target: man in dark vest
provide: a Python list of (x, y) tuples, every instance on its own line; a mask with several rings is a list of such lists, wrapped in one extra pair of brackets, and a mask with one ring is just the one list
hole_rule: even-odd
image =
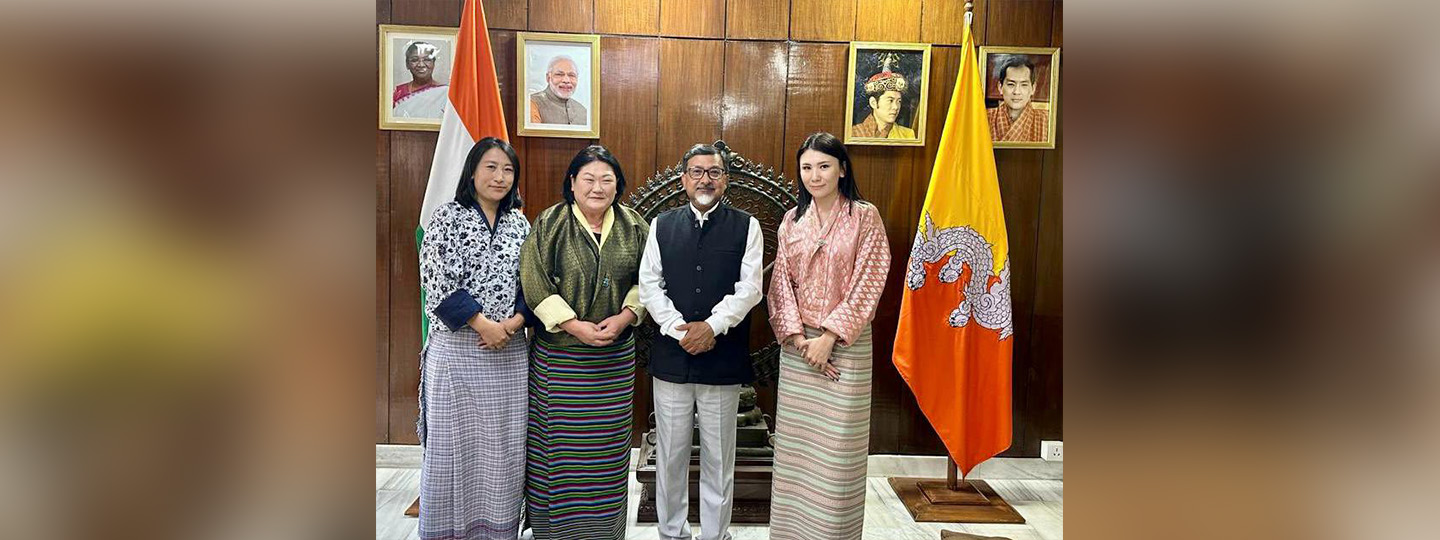
[(715, 146), (695, 145), (683, 157), (682, 181), (689, 201), (685, 206), (667, 211), (653, 220), (640, 267), (640, 299), (661, 329), (650, 350), (649, 372), (652, 376), (658, 438), (657, 450), (656, 498), (660, 539), (692, 539), (688, 520), (688, 474), (694, 421), (699, 420), (701, 540), (726, 540), (731, 519), (737, 411), (740, 386), (754, 379), (748, 352), (748, 312), (761, 300), (763, 243), (759, 222), (747, 213), (721, 203), (728, 181), (728, 164)]

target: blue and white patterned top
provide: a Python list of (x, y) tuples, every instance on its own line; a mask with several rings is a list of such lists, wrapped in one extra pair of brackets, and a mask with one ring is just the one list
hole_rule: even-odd
[(436, 209), (429, 226), (425, 229), (420, 252), (420, 281), (425, 294), (425, 311), (430, 317), (430, 332), (458, 331), (466, 327), (466, 322), (477, 312), (494, 321), (501, 321), (516, 314), (520, 248), (530, 231), (530, 225), (521, 210), (513, 209), (499, 217), (493, 231), (481, 210), (468, 208), (452, 200)]

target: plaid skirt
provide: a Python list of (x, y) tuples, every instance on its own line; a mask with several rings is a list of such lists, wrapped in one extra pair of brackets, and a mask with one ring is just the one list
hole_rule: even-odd
[(525, 456), (527, 399), (528, 344), (522, 332), (512, 337), (505, 348), (495, 351), (478, 347), (479, 335), (467, 327), (458, 332), (432, 332), (422, 355), (421, 422), (419, 428), (424, 448), (421, 477), (419, 538), (426, 539), (514, 539), (518, 536), (522, 502)]

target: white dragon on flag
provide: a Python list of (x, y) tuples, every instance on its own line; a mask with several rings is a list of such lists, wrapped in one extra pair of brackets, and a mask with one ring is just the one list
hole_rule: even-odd
[(919, 234), (910, 254), (906, 280), (908, 288), (914, 291), (923, 286), (926, 278), (925, 264), (937, 262), (947, 254), (953, 254), (950, 260), (940, 268), (938, 278), (941, 283), (955, 283), (962, 275), (962, 265), (968, 264), (972, 271), (970, 281), (966, 284), (964, 298), (948, 319), (952, 327), (964, 327), (972, 317), (983, 327), (1000, 330), (1000, 340), (1013, 335), (1013, 324), (1009, 282), (1010, 266), (1008, 256), (996, 283), (987, 287), (990, 276), (994, 276), (992, 246), (980, 233), (967, 226), (937, 229), (928, 212), (925, 217), (925, 229)]

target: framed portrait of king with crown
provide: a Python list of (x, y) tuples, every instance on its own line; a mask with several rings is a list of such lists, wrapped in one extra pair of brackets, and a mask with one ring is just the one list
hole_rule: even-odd
[(931, 44), (883, 42), (851, 42), (849, 54), (847, 85), (848, 91), (844, 143), (855, 145), (877, 145), (924, 146), (928, 74), (931, 56)]

